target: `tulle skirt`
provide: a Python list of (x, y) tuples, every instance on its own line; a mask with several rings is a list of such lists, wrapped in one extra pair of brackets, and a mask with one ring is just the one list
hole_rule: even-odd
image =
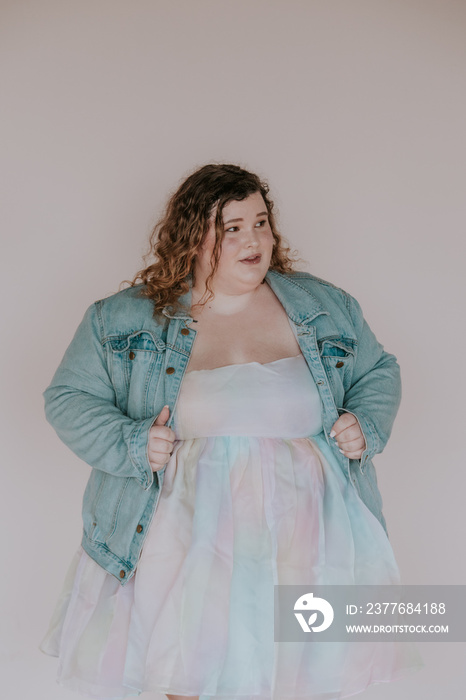
[[(399, 584), (399, 573), (389, 541), (382, 527), (324, 453), (329, 450), (324, 438), (286, 440), (218, 437), (189, 440), (178, 445), (167, 468), (162, 493), (135, 576), (123, 586), (80, 549), (76, 552), (42, 650), (60, 657), (59, 683), (96, 698), (122, 698), (150, 690), (163, 700), (166, 693), (230, 700), (270, 700), (308, 698), (323, 700), (345, 697), (361, 691), (374, 682), (391, 681), (423, 665), (415, 646), (410, 643), (380, 642), (311, 643), (274, 642), (274, 584)], [(182, 466), (184, 478), (177, 478)], [(214, 467), (221, 461), (223, 470)]]

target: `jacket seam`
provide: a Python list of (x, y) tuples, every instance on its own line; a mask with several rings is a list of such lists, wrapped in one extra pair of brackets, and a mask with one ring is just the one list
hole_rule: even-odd
[[(325, 280), (316, 276), (311, 273), (299, 272), (299, 271), (294, 275), (288, 277), (284, 275), (290, 282), (294, 283), (296, 278), (301, 279), (307, 279), (311, 280), (316, 281), (324, 285), (332, 288), (342, 292), (346, 291), (334, 284), (327, 280)], [(281, 274), (274, 270), (269, 271), (274, 273)]]
[(99, 550), (106, 555), (116, 563), (121, 566), (125, 566), (128, 570), (133, 571), (135, 567), (135, 565), (126, 560), (119, 557), (104, 543), (95, 540), (91, 540), (85, 532), (83, 532), (83, 538), (84, 542), (89, 543), (89, 546), (92, 551)]
[(101, 309), (102, 302), (99, 300), (94, 303), (96, 311), (97, 319), (98, 319), (100, 336), (99, 340), (102, 347), (103, 347), (104, 343), (103, 344), (104, 331), (103, 320), (102, 316)]
[[(288, 283), (297, 287), (308, 294), (308, 295), (313, 296), (311, 291), (304, 286), (300, 284), (293, 278), (283, 274), (282, 279)], [(311, 275), (310, 274), (310, 278), (304, 277), (300, 279), (307, 279), (314, 280), (324, 285), (332, 288), (341, 293), (345, 293), (344, 290), (334, 285)], [(280, 274), (275, 271), (271, 270), (270, 272), (274, 272), (276, 274)], [(319, 303), (322, 304), (319, 299)]]
[(105, 536), (106, 541), (110, 539), (115, 532), (117, 524), (119, 510), (125, 493), (128, 487), (130, 477), (125, 478), (125, 483), (121, 489), (117, 503), (114, 510), (111, 526), (108, 532)]

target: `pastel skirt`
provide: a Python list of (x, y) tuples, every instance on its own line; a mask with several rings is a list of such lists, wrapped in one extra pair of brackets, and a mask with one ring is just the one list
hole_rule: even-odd
[(150, 691), (154, 700), (165, 700), (166, 693), (229, 700), (331, 700), (357, 694), (373, 683), (394, 681), (424, 665), (415, 644), (407, 642), (274, 642), (274, 586), (289, 584), (400, 584), (400, 575), (389, 540), (381, 524), (367, 508), (335, 459), (322, 432), (320, 397), (302, 355), (265, 364), (249, 363), (186, 373), (174, 415), (175, 448), (166, 468), (159, 502), (134, 576), (123, 586), (79, 548), (72, 561), (48, 631), (40, 647), (46, 653), (59, 657), (58, 682), (87, 696), (104, 699), (123, 698)]

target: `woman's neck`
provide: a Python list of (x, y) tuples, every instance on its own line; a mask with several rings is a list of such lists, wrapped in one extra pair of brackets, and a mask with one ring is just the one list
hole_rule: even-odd
[(223, 291), (213, 288), (214, 294), (214, 298), (209, 299), (204, 306), (195, 306), (200, 300), (206, 291), (205, 286), (200, 288), (196, 286), (192, 288), (192, 304), (195, 313), (204, 315), (209, 314), (227, 316), (237, 314), (243, 312), (258, 300), (262, 295), (263, 285), (259, 284), (254, 288), (248, 291), (235, 293)]

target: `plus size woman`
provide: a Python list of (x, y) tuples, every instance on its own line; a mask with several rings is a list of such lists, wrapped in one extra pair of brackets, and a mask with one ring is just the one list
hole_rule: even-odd
[(46, 416), (64, 443), (93, 468), (83, 498), (83, 539), (70, 568), (41, 649), (59, 658), (59, 682), (88, 696), (105, 699), (130, 697), (146, 691), (154, 698), (331, 700), (360, 692), (372, 683), (393, 680), (423, 665), (413, 645), (394, 643), (332, 643), (320, 644), (274, 642), (274, 586), (282, 584), (399, 584), (400, 576), (387, 533), (372, 457), (385, 449), (401, 398), (399, 367), (395, 356), (386, 352), (367, 325), (358, 302), (340, 287), (294, 268), (295, 262), (278, 232), (268, 186), (255, 175), (235, 165), (206, 165), (187, 177), (172, 196), (150, 240), (154, 262), (139, 273), (128, 288), (90, 305), (45, 394)]

